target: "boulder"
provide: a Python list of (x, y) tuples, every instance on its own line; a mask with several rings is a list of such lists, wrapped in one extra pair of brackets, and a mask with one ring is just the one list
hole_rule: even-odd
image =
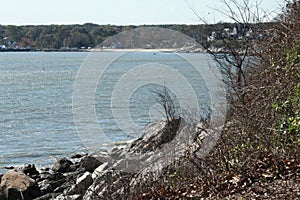
[(62, 158), (58, 160), (57, 161), (52, 168), (53, 171), (56, 172), (65, 173), (71, 171), (71, 165), (73, 165), (72, 161), (71, 161), (66, 158)]
[(47, 183), (45, 184), (41, 183), (43, 184), (39, 184), (39, 185), (42, 195), (44, 195), (48, 193), (50, 193), (54, 191), (53, 186), (52, 188), (51, 184)]
[(108, 162), (107, 162), (105, 163), (104, 163), (94, 170), (93, 174), (92, 175), (93, 180), (95, 179), (104, 173), (104, 172), (109, 166)]
[(113, 171), (111, 170), (105, 170), (105, 172), (100, 175), (102, 176), (97, 177), (93, 182), (91, 186), (87, 189), (83, 197), (83, 200), (98, 199), (111, 199), (109, 198), (105, 198), (105, 196), (101, 196), (100, 193), (104, 191), (106, 191), (108, 186), (112, 186), (113, 180)]
[(33, 165), (29, 164), (28, 165), (24, 165), (26, 166), (20, 168), (19, 170), (25, 174), (31, 177), (32, 177), (39, 174), (39, 173), (36, 168), (34, 164)]
[(11, 200), (15, 200), (22, 199), (26, 200), (27, 199), (32, 199), (40, 195), (40, 192), (36, 184), (35, 180), (34, 180), (22, 172), (20, 172), (15, 170), (11, 170), (4, 174), (1, 180), (1, 191), (3, 191), (3, 195), (6, 199)]
[(52, 174), (48, 172), (42, 172), (39, 174), (39, 178), (36, 180), (39, 182), (49, 178), (53, 175)]
[(181, 130), (182, 126), (184, 126), (185, 122), (182, 118), (177, 118), (179, 119), (173, 119), (172, 121), (166, 122), (163, 121), (149, 124), (146, 128), (146, 130), (142, 137), (135, 140), (131, 143), (128, 152), (139, 153), (143, 153), (152, 152), (156, 150), (161, 148), (164, 144), (171, 142), (179, 131)]
[[(41, 181), (38, 183), (40, 188), (42, 188), (46, 190), (46, 191), (51, 188), (52, 192), (53, 191), (57, 188), (61, 186), (66, 182), (66, 178), (63, 174), (59, 173), (54, 173), (56, 174), (51, 174), (47, 176), (47, 178), (42, 181)], [(45, 185), (49, 184), (51, 187)]]
[(127, 184), (132, 177), (133, 175), (129, 173), (119, 171), (115, 170), (105, 170), (105, 172), (100, 176), (95, 179), (92, 185), (88, 188), (83, 197), (83, 200), (100, 199), (131, 199), (133, 198), (125, 198), (124, 195)]
[(93, 181), (91, 174), (92, 173), (86, 172), (82, 175), (82, 176), (77, 179), (76, 184), (71, 187), (67, 193), (69, 194), (67, 195), (84, 194), (90, 185), (92, 185)]
[(87, 155), (88, 154), (75, 154), (70, 157), (73, 159), (78, 159), (83, 157)]
[(124, 152), (124, 148), (116, 148), (112, 149), (112, 150), (110, 154), (110, 157), (115, 160), (126, 158), (124, 157), (126, 156)]
[(83, 188), (85, 191), (93, 182), (92, 178), (91, 173), (87, 172), (85, 173), (80, 177), (77, 179), (76, 184), (78, 187), (79, 188)]
[(99, 194), (106, 186), (106, 182), (103, 176), (100, 177), (99, 176), (87, 190), (84, 195), (82, 199), (84, 200), (99, 199)]
[(89, 171), (87, 172), (93, 173), (93, 172), (96, 168), (102, 164), (102, 162), (98, 159), (95, 157), (91, 155), (89, 156), (85, 156), (80, 162), (80, 167), (85, 171)]

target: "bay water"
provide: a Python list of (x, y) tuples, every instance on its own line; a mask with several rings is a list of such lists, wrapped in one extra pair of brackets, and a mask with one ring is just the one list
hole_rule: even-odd
[[(35, 164), (39, 167), (52, 165), (57, 158), (68, 156), (81, 152), (85, 153), (96, 150), (88, 147), (82, 142), (82, 135), (78, 134), (78, 129), (75, 125), (72, 105), (74, 86), (79, 71), (91, 53), (84, 52), (6, 52), (0, 54), (0, 173), (4, 173), (4, 166), (16, 166), (26, 164)], [(95, 94), (95, 111), (99, 127), (111, 142), (119, 142), (133, 139), (140, 136), (143, 130), (132, 130), (132, 134), (125, 133), (121, 130), (120, 125), (116, 120), (113, 112), (111, 100), (117, 83), (121, 79), (135, 67), (151, 63), (159, 63), (175, 69), (188, 80), (203, 107), (209, 103), (209, 97), (208, 90), (201, 76), (190, 64), (175, 53), (131, 52), (114, 61), (100, 78)], [(151, 92), (160, 85), (152, 83), (138, 88), (127, 100), (128, 104), (120, 103), (119, 107), (125, 106), (129, 111), (133, 122), (140, 127), (144, 127), (150, 122), (164, 116), (163, 112), (159, 114), (150, 114), (157, 103)], [(204, 55), (195, 53), (195, 59), (205, 59)], [(175, 77), (171, 77), (166, 74), (162, 74), (174, 82), (178, 82)], [(139, 79), (149, 76), (139, 74)], [(105, 52), (95, 52), (91, 54), (105, 54)], [(135, 81), (126, 83), (129, 87)], [(99, 145), (99, 149), (105, 147)], [(122, 124), (126, 126), (131, 124)]]

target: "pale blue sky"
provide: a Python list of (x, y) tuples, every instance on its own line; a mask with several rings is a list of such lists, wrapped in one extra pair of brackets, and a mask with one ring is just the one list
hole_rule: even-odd
[[(187, 5), (185, 0), (4, 0), (0, 3), (1, 13), (0, 24), (7, 25), (7, 24), (22, 25), (29, 24), (33, 25), (42, 24), (82, 24), (88, 22), (99, 24), (133, 25), (148, 24), (197, 24), (200, 22)], [(220, 9), (224, 9), (224, 5), (218, 0), (187, 0), (191, 6), (195, 9), (200, 16), (206, 18), (211, 23), (222, 21), (227, 21), (221, 14), (214, 10), (214, 8)], [(261, 6), (267, 13), (280, 12), (280, 6), (284, 0), (258, 0), (262, 1)], [(252, 5), (257, 1), (249, 0)]]

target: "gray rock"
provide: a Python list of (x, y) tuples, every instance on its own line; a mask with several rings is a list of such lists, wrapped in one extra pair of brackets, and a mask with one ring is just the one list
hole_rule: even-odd
[(75, 185), (73, 185), (68, 189), (67, 194), (70, 195), (80, 194), (84, 194), (90, 185), (92, 185), (93, 181), (91, 174), (92, 173), (86, 172), (82, 175), (82, 176), (78, 178)]
[(87, 189), (93, 182), (92, 176), (91, 173), (87, 172), (85, 173), (80, 177), (77, 179), (76, 184), (77, 187), (79, 191), (79, 194), (84, 193)]
[(80, 194), (77, 194), (69, 196), (71, 198), (69, 199), (76, 200), (81, 200), (82, 199), (82, 195)]
[(94, 180), (98, 177), (102, 175), (104, 172), (109, 166), (108, 162), (104, 163), (94, 170), (94, 171), (92, 175), (92, 179)]
[(125, 158), (124, 148), (115, 148), (111, 151), (110, 155), (112, 159), (116, 160)]
[(27, 175), (32, 177), (32, 176), (36, 175), (40, 174), (39, 173), (36, 168), (34, 164), (33, 165), (29, 164), (27, 165), (23, 166), (25, 167), (21, 167), (17, 170), (20, 171)]
[(47, 194), (46, 194), (37, 198), (33, 199), (36, 200), (49, 200), (52, 199), (50, 200), (54, 199), (56, 199), (54, 198), (60, 194), (54, 193), (49, 193)]
[(57, 196), (54, 200), (68, 200), (68, 197), (67, 199), (65, 194), (61, 194)]
[(57, 188), (64, 184), (66, 181), (65, 177), (57, 180), (51, 180), (48, 182), (52, 187), (54, 190), (55, 192), (56, 188)]
[(80, 162), (80, 167), (86, 171), (91, 172), (89, 173), (93, 173), (93, 172), (96, 168), (102, 164), (102, 162), (100, 160), (93, 156), (87, 156), (83, 158), (82, 159)]
[(69, 195), (62, 194), (58, 195), (55, 199), (56, 200), (81, 200), (82, 199), (82, 195), (76, 194), (78, 195)]
[(41, 184), (39, 183), (40, 188), (42, 195), (53, 192), (54, 191), (52, 186), (50, 186), (52, 185), (48, 183), (46, 184)]
[(70, 169), (71, 165), (73, 165), (72, 161), (71, 161), (66, 158), (62, 158), (58, 160), (57, 161), (52, 168), (53, 171), (56, 172), (64, 173), (72, 171)]
[(132, 142), (129, 149), (128, 148), (128, 152), (137, 153), (145, 153), (149, 152), (154, 151), (157, 149), (161, 148), (161, 146), (172, 141), (180, 129), (182, 124), (185, 124), (184, 120), (181, 118), (177, 119), (175, 119), (169, 122), (164, 122), (152, 123), (147, 126), (145, 132), (142, 136), (142, 137)]
[(87, 155), (88, 154), (75, 154), (71, 156), (72, 159), (76, 159), (81, 158)]
[(116, 170), (111, 170), (107, 169), (102, 175), (96, 178), (93, 183), (87, 190), (83, 197), (83, 200), (100, 199), (124, 199), (125, 192), (127, 185), (126, 187), (127, 182), (129, 184), (132, 177), (132, 174), (123, 172)]
[(47, 172), (42, 172), (38, 175), (40, 175), (39, 180), (40, 181), (47, 179), (51, 177), (51, 173)]
[(65, 187), (60, 187), (62, 186), (58, 187), (53, 191), (56, 193), (62, 193), (65, 189)]
[(107, 183), (106, 179), (105, 178), (105, 174), (102, 174), (100, 177), (96, 178), (90, 187), (88, 188), (83, 197), (83, 200), (86, 200), (99, 199), (99, 193), (106, 187)]
[(68, 189), (66, 192), (68, 195), (78, 194), (79, 193), (78, 189), (76, 185), (73, 185), (69, 188)]

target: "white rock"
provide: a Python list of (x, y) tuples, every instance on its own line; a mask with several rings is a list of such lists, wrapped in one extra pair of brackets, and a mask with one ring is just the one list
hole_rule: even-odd
[(84, 192), (83, 191), (85, 192), (88, 187), (93, 183), (93, 179), (92, 178), (91, 173), (87, 172), (85, 172), (82, 176), (77, 179), (76, 184), (77, 187), (80, 193)]
[(104, 163), (94, 170), (94, 171), (92, 175), (92, 179), (94, 180), (98, 177), (102, 175), (104, 171), (108, 168), (108, 162)]
[(77, 200), (81, 199), (81, 195), (78, 194), (74, 195), (67, 195), (61, 194), (54, 199), (56, 200)]

